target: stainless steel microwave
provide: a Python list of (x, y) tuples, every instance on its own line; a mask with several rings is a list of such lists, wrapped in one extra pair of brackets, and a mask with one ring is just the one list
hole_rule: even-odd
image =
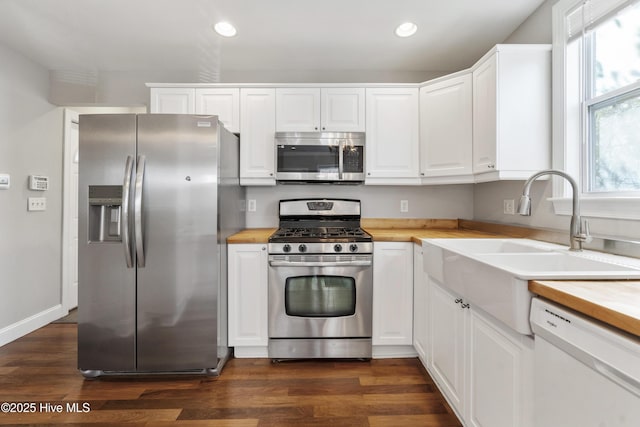
[(279, 132), (275, 134), (276, 150), (276, 180), (280, 182), (323, 182), (356, 183), (364, 181), (365, 143), (365, 134), (360, 132), (341, 133), (337, 132)]

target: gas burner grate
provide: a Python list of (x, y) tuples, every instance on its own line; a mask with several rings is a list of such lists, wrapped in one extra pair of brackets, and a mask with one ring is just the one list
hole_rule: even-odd
[(314, 228), (311, 227), (307, 228), (280, 228), (274, 235), (274, 237), (281, 238), (316, 238), (320, 239), (333, 238), (358, 237), (366, 237), (367, 235), (362, 229), (358, 228), (328, 227), (324, 227)]

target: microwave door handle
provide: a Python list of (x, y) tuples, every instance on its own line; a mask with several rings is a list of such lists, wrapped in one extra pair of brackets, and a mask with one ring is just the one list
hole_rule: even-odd
[(339, 143), (339, 171), (339, 180), (343, 180), (344, 156), (345, 142), (343, 141)]

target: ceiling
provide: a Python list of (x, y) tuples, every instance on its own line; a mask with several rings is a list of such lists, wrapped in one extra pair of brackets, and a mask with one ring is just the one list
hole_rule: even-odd
[[(210, 81), (223, 81), (225, 70), (302, 70), (329, 71), (341, 70), (422, 71), (454, 71), (468, 67), (493, 45), (503, 42), (544, 0), (197, 0), (0, 0), (0, 42), (50, 70), (87, 71), (193, 70), (208, 71)], [(238, 33), (234, 38), (219, 37), (212, 29), (212, 24), (225, 19), (236, 26)], [(406, 21), (414, 21), (419, 27), (415, 36), (405, 39), (394, 36), (395, 26)]]

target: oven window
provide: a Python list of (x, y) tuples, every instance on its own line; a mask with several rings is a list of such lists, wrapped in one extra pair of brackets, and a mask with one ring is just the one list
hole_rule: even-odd
[(338, 173), (339, 155), (339, 146), (303, 146), (305, 145), (291, 146), (278, 146), (277, 155), (278, 172), (299, 173)]
[(287, 315), (301, 317), (338, 317), (354, 315), (356, 307), (356, 287), (354, 278), (341, 276), (315, 275), (307, 276), (287, 277), (285, 284), (285, 309)]

